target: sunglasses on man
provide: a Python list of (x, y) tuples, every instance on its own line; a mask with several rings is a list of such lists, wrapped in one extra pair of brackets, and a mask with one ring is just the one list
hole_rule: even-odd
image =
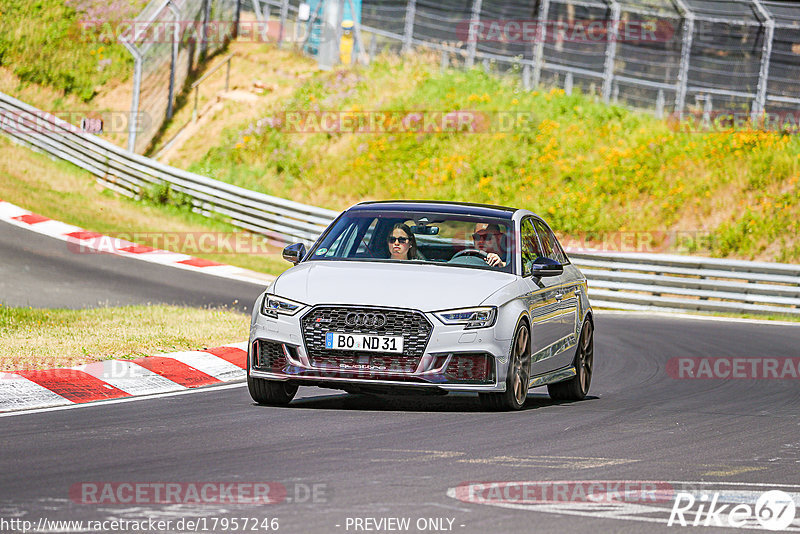
[(499, 237), (503, 235), (502, 233), (494, 232), (485, 232), (483, 233), (476, 233), (472, 234), (473, 240), (478, 241), (485, 241), (493, 237)]

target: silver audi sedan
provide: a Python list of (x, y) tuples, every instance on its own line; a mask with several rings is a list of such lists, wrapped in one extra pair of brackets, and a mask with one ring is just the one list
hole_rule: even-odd
[(301, 385), (340, 389), (355, 393), (419, 393), (476, 392), (485, 408), (500, 410), (521, 409), (531, 388), (546, 385), (553, 399), (580, 400), (588, 394), (593, 370), (593, 319), (584, 275), (569, 260), (555, 236), (544, 220), (528, 210), (464, 203), (424, 201), (363, 202), (343, 212), (307, 251), (302, 244), (287, 245), (282, 255), (295, 266), (280, 275), (255, 303), (251, 324), (247, 368), (249, 393), (258, 404), (288, 405)]

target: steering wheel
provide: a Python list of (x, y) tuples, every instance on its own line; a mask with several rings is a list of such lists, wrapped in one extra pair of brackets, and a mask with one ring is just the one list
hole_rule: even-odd
[(477, 249), (465, 249), (458, 252), (451, 257), (450, 261), (462, 256), (475, 256), (479, 257), (484, 260), (488, 257), (488, 253)]

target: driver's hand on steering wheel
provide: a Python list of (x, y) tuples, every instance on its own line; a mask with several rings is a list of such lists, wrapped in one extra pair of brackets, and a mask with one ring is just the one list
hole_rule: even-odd
[(488, 253), (485, 259), (486, 263), (493, 267), (499, 267), (501, 268), (506, 266), (506, 263), (502, 261), (498, 254), (494, 253)]

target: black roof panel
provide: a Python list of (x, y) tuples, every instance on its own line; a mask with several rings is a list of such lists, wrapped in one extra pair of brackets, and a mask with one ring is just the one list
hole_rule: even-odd
[(517, 208), (473, 203), (427, 200), (388, 200), (386, 201), (370, 201), (360, 203), (348, 210), (379, 210), (394, 211), (435, 212), (451, 214), (460, 214), (510, 219)]

